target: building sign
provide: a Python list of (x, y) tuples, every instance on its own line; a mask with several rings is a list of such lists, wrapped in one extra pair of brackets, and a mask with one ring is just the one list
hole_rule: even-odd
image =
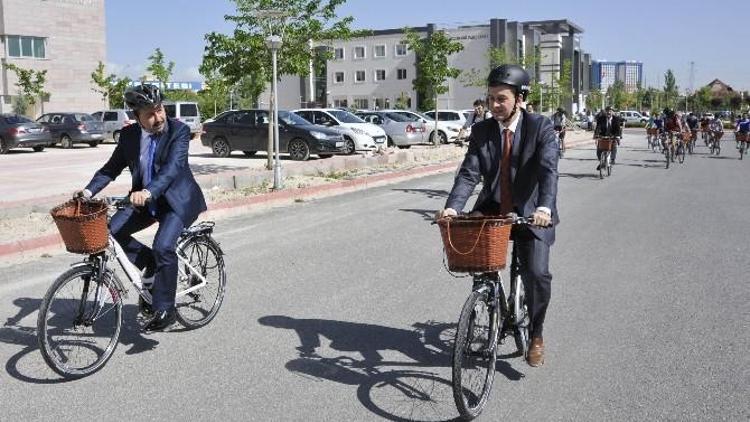
[[(190, 81), (186, 82), (180, 82), (176, 81), (168, 82), (161, 84), (157, 81), (145, 81), (144, 84), (150, 84), (159, 86), (165, 90), (190, 90), (195, 92), (203, 90), (203, 82)], [(131, 81), (129, 86), (136, 86), (141, 84), (141, 81)]]

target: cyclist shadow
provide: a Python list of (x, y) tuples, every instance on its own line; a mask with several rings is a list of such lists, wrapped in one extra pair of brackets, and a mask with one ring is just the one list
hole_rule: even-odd
[[(39, 372), (37, 362), (43, 362), (39, 349), (35, 316), (32, 321), (21, 322), (37, 312), (42, 300), (34, 298), (17, 298), (12, 303), (18, 307), (16, 314), (8, 318), (0, 328), (0, 342), (24, 347), (6, 362), (5, 369), (10, 376), (24, 382), (39, 384), (53, 384), (67, 382), (67, 379), (48, 376), (53, 373), (44, 366), (44, 370)], [(123, 322), (119, 339), (121, 345), (131, 345), (125, 354), (134, 354), (152, 350), (158, 345), (158, 341), (142, 336), (140, 332), (140, 327), (136, 321), (138, 310), (137, 305), (123, 305), (122, 314)], [(23, 358), (32, 354), (33, 364), (23, 364)], [(54, 318), (49, 322), (54, 324)]]
[[(286, 316), (272, 315), (259, 318), (260, 325), (278, 328), (294, 330), (300, 339), (299, 357), (291, 360), (285, 366), (290, 372), (318, 381), (331, 381), (346, 385), (357, 386), (357, 397), (365, 408), (377, 415), (393, 421), (420, 420), (454, 420), (457, 416), (452, 393), (451, 380), (440, 375), (450, 372), (452, 351), (456, 325), (431, 321), (413, 324), (414, 331), (369, 324), (317, 319), (298, 319)], [(497, 370), (511, 380), (520, 380), (523, 376), (506, 362), (498, 360)], [(348, 354), (331, 358), (319, 356), (322, 336), (330, 341), (328, 348)], [(385, 360), (385, 356), (395, 352), (405, 355), (408, 359)], [(383, 369), (388, 367), (395, 367), (407, 369)]]

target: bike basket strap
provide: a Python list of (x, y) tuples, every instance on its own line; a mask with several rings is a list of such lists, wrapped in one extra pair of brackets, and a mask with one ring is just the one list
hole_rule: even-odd
[(453, 217), (438, 220), (449, 271), (457, 272), (483, 272), (498, 271), (506, 267), (507, 252), (513, 220), (509, 218), (463, 217)]
[(613, 139), (598, 139), (597, 142), (597, 148), (604, 151), (611, 151), (613, 148), (613, 146), (616, 141)]
[(73, 199), (54, 208), (50, 212), (68, 251), (74, 253), (88, 254), (100, 252), (108, 246), (107, 206), (104, 201), (87, 201), (80, 199)]

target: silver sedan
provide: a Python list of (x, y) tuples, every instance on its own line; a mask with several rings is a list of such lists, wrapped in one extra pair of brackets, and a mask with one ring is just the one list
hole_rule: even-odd
[(424, 138), (425, 128), (424, 122), (416, 121), (398, 113), (378, 111), (362, 111), (355, 114), (367, 122), (380, 126), (385, 131), (388, 138), (388, 145), (404, 149), (411, 147), (411, 145), (420, 144), (426, 142)]

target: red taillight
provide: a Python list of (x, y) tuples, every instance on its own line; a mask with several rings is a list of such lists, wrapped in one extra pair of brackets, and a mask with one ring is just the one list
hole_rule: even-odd
[(414, 133), (415, 131), (414, 127), (410, 124), (406, 126), (406, 133)]
[(27, 133), (25, 129), (26, 128), (18, 127), (13, 127), (15, 128), (10, 128), (9, 132), (11, 135), (12, 136), (16, 136), (18, 135)]

